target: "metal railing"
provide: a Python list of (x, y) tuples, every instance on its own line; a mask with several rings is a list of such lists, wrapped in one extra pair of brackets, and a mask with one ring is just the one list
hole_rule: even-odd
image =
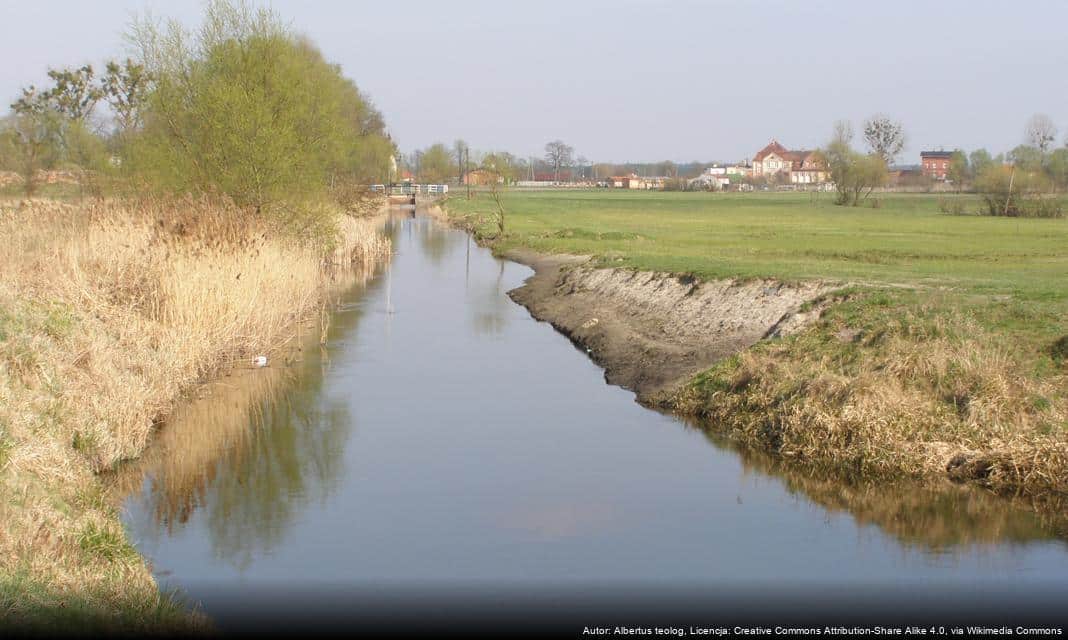
[(387, 193), (390, 195), (416, 195), (420, 194), (433, 195), (443, 195), (448, 193), (449, 186), (445, 184), (427, 184), (403, 183), (402, 184), (386, 185), (379, 184), (371, 185), (371, 191), (377, 193)]

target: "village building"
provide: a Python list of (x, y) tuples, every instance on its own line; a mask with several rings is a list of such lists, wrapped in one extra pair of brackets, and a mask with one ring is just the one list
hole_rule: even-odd
[(728, 189), (731, 183), (731, 178), (725, 173), (709, 173), (707, 170), (698, 176), (688, 181), (688, 185), (692, 189), (717, 190), (723, 190)]
[(485, 169), (475, 169), (465, 173), (463, 177), (463, 185), (476, 185), (483, 186), (492, 184), (495, 180), (498, 183), (504, 183), (503, 177), (492, 171)]
[(635, 174), (631, 174), (627, 176), (613, 176), (608, 179), (608, 186), (613, 188), (632, 189), (636, 190), (647, 188), (644, 180)]
[(830, 176), (826, 166), (818, 152), (814, 150), (788, 150), (776, 140), (772, 141), (755, 155), (752, 164), (752, 176), (770, 179), (781, 174), (786, 176), (786, 182), (799, 185), (820, 184), (828, 181)]
[(922, 151), (920, 155), (921, 159), (921, 168), (923, 175), (929, 178), (942, 181), (946, 180), (953, 152), (952, 151)]

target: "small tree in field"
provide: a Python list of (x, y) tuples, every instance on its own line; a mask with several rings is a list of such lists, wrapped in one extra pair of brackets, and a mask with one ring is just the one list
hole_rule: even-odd
[(905, 142), (905, 136), (903, 125), (899, 122), (891, 120), (888, 116), (878, 114), (868, 119), (864, 126), (864, 136), (872, 154), (879, 156), (887, 166), (891, 165), (896, 157), (903, 149)]
[(37, 172), (53, 167), (61, 156), (62, 149), (64, 117), (54, 109), (48, 94), (31, 87), (23, 90), (22, 96), (10, 106), (14, 114), (5, 120), (1, 132), (5, 162), (22, 177), (25, 195), (31, 196), (37, 191)]
[(545, 158), (546, 162), (553, 168), (554, 174), (554, 180), (558, 182), (561, 168), (568, 167), (572, 164), (574, 149), (560, 140), (556, 140), (546, 144), (545, 149), (546, 153)]
[(852, 206), (858, 206), (864, 200), (868, 198), (874, 189), (884, 185), (888, 177), (887, 165), (881, 156), (875, 153), (865, 155), (855, 151), (850, 145), (851, 129), (838, 122), (831, 140), (821, 152), (822, 158), (829, 169), (837, 191), (836, 204)]
[(505, 223), (506, 215), (503, 199), (503, 184), (515, 179), (516, 164), (513, 157), (506, 153), (490, 153), (484, 157), (481, 169), (490, 175), (490, 194), (495, 206), (494, 217), (497, 227), (497, 235), (501, 238), (505, 233), (506, 227)]
[(1035, 114), (1028, 121), (1025, 131), (1026, 140), (1028, 144), (1038, 149), (1044, 154), (1049, 151), (1050, 146), (1056, 138), (1057, 130), (1052, 120), (1046, 114)]

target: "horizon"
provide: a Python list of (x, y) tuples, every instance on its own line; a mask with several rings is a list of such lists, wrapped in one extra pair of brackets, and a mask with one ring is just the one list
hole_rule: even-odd
[[(1006, 15), (998, 5), (976, 6), (955, 0), (930, 8), (918, 2), (858, 7), (831, 1), (793, 4), (773, 2), (747, 6), (679, 0), (665, 7), (638, 0), (594, 1), (575, 6), (550, 0), (534, 12), (481, 0), (445, 6), (419, 1), (400, 6), (351, 6), (331, 0), (308, 9), (291, 0), (255, 4), (270, 7), (297, 33), (307, 36), (366, 93), (383, 113), (391, 135), (404, 153), (463, 138), (473, 149), (508, 151), (520, 157), (542, 157), (545, 142), (561, 138), (591, 162), (620, 164), (661, 162), (733, 162), (748, 158), (774, 138), (790, 149), (822, 147), (836, 119), (849, 119), (859, 133), (864, 119), (879, 112), (903, 123), (908, 140), (897, 164), (918, 163), (920, 150), (985, 148), (994, 156), (1023, 143), (1026, 120), (1035, 113), (1047, 114), (1058, 126), (1057, 146), (1064, 144), (1068, 126), (1068, 89), (1054, 80), (1068, 63), (1068, 49), (1060, 45), (1059, 26), (1068, 15), (1068, 6), (1039, 0)], [(25, 85), (41, 84), (49, 67), (102, 66), (104, 59), (125, 57), (122, 34), (133, 16), (147, 13), (197, 26), (204, 3), (123, 0), (87, 6), (65, 0), (12, 6), (1, 41), (0, 95), (11, 102)], [(912, 46), (872, 44), (876, 30)], [(784, 73), (770, 74), (745, 70), (774, 68), (781, 63)]]

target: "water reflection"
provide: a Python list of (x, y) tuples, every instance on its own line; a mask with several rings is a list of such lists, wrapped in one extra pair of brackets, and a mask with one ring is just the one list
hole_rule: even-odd
[(506, 263), (500, 259), (496, 277), (492, 280), (480, 283), (472, 289), (468, 284), (468, 297), (472, 319), (472, 325), (478, 335), (493, 335), (502, 333), (506, 326), (510, 308), (514, 303), (507, 297), (503, 280)]
[(403, 211), (384, 225), (396, 251), (389, 270), (345, 295), (345, 310), (333, 316), (327, 352), (318, 349), (318, 329), (293, 364), (249, 371), (218, 384), (209, 397), (187, 404), (159, 434), (145, 458), (114, 475), (116, 492), (132, 494), (124, 520), (145, 555), (173, 574), (162, 582), (203, 598), (212, 584), (241, 593), (242, 586), (303, 583), (376, 584), (555, 582), (574, 580), (716, 583), (761, 580), (866, 584), (926, 580), (1011, 583), (1060, 576), (1068, 566), (1063, 518), (967, 487), (858, 483), (804, 471), (637, 406), (630, 393), (604, 385), (602, 372), (546, 324), (536, 323), (504, 294), (530, 274), (526, 268), (495, 258), (459, 232)]
[(443, 264), (455, 248), (457, 243), (450, 236), (447, 229), (434, 223), (429, 218), (419, 218), (410, 225), (417, 237), (421, 249), (430, 262), (437, 266)]
[(734, 451), (741, 459), (745, 472), (754, 476), (777, 478), (791, 494), (818, 504), (830, 513), (848, 514), (861, 525), (875, 526), (904, 544), (939, 553), (950, 553), (953, 549), (1068, 538), (1068, 505), (1052, 498), (1043, 502), (995, 495), (976, 487), (940, 481), (926, 483), (905, 481), (861, 481), (798, 466), (761, 451), (749, 449), (719, 434), (711, 426), (698, 429), (716, 447)]
[[(304, 326), (295, 348), (272, 359), (269, 367), (236, 370), (222, 380), (205, 386), (199, 397), (180, 406), (158, 432), (142, 457), (112, 473), (105, 482), (117, 500), (130, 499), (151, 515), (151, 522), (135, 522), (135, 540), (155, 545), (163, 538), (181, 534), (195, 512), (202, 509), (214, 556), (239, 569), (247, 568), (257, 555), (270, 552), (281, 544), (301, 503), (326, 500), (336, 489), (344, 468), (344, 447), (356, 425), (344, 398), (323, 398), (323, 383), (331, 368), (326, 349), (321, 348), (319, 327)], [(338, 314), (326, 333), (328, 343), (353, 330), (362, 316), (361, 308), (350, 306), (344, 314)], [(369, 273), (347, 273), (338, 286), (348, 290), (342, 300), (358, 299), (365, 289), (377, 287)]]

